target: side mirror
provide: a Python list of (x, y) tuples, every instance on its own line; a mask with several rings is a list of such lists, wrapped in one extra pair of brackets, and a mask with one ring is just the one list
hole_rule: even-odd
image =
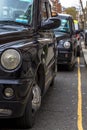
[(57, 17), (52, 17), (47, 20), (43, 22), (42, 23), (41, 28), (40, 29), (46, 30), (45, 29), (49, 30), (50, 29), (54, 29), (60, 26), (61, 22)]

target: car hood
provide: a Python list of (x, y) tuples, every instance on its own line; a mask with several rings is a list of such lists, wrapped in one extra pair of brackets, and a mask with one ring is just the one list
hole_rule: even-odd
[[(32, 34), (32, 30), (29, 28), (21, 26), (11, 26), (8, 25), (0, 27), (0, 44), (7, 43), (13, 41), (19, 40), (25, 38), (26, 35), (26, 38), (28, 34), (28, 36), (31, 34)], [(31, 30), (31, 33), (29, 33), (30, 32)]]
[(33, 33), (33, 29), (21, 26), (7, 26), (9, 25), (1, 27), (0, 28), (0, 51), (3, 49), (10, 47), (17, 46), (19, 46), (18, 42), (19, 43), (23, 43), (27, 40), (28, 42), (29, 37), (32, 37)]

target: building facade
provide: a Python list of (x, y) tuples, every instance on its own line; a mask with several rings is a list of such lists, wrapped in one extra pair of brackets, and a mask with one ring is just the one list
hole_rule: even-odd
[(61, 4), (59, 0), (50, 0), (52, 3), (52, 8), (53, 12), (61, 13), (62, 12), (62, 8)]

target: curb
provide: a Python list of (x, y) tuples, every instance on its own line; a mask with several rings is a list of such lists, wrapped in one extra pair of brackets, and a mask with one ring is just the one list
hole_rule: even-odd
[(84, 42), (81, 43), (82, 47), (82, 52), (86, 66), (87, 66), (87, 49), (85, 49)]

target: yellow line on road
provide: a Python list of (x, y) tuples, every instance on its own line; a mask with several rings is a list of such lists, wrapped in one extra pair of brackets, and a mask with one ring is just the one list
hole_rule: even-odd
[(81, 83), (81, 78), (80, 65), (80, 58), (78, 58), (78, 107), (77, 114), (78, 118), (77, 116), (78, 120), (77, 121), (78, 130), (83, 130), (82, 119), (82, 96)]

